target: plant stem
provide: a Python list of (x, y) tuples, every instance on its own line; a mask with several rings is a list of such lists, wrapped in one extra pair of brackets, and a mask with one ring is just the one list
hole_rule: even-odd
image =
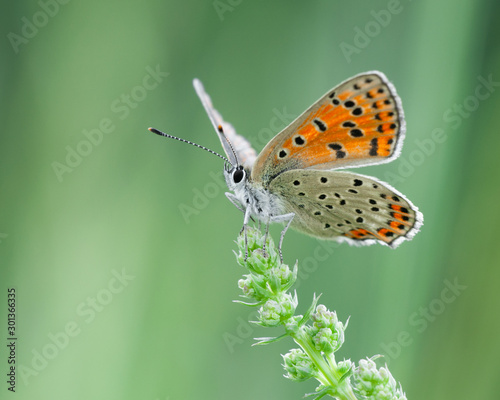
[(357, 398), (354, 394), (350, 385), (345, 383), (348, 381), (340, 382), (341, 376), (338, 372), (333, 354), (330, 363), (319, 353), (311, 343), (307, 335), (303, 335), (300, 331), (296, 333), (291, 333), (291, 335), (294, 340), (310, 358), (317, 367), (324, 379), (323, 385), (336, 388), (336, 395), (340, 397), (341, 400), (357, 400)]

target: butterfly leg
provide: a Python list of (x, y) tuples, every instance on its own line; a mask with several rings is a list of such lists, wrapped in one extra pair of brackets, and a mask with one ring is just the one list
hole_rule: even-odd
[(249, 221), (251, 217), (250, 214), (250, 208), (247, 208), (245, 211), (244, 222), (242, 230), (244, 231), (245, 249), (245, 256), (244, 260), (246, 261), (248, 257), (248, 247), (247, 228), (246, 230)]
[(284, 222), (286, 223), (285, 227), (282, 232), (280, 238), (278, 250), (279, 250), (280, 258), (281, 262), (283, 262), (282, 251), (281, 249), (284, 236), (288, 229), (295, 215), (295, 213), (287, 213), (289, 214), (285, 214), (271, 217), (270, 221), (273, 222), (277, 222), (279, 223)]
[[(225, 194), (228, 199), (230, 200), (233, 205), (245, 214), (244, 219), (244, 223), (242, 229), (241, 229), (239, 234), (240, 234), (244, 233), (245, 245), (246, 250), (245, 255), (245, 261), (247, 260), (248, 256), (248, 241), (246, 228), (250, 220), (254, 221), (250, 214), (250, 208), (244, 208), (244, 207), (234, 194), (227, 192)], [(260, 230), (260, 226), (259, 224), (259, 228)], [(259, 223), (260, 225), (260, 220)]]
[[(237, 209), (244, 213), (246, 212), (246, 210), (241, 204), (234, 194), (227, 192), (225, 194), (226, 196)], [(252, 217), (250, 217), (251, 220), (255, 222), (254, 218)], [(243, 231), (243, 227), (242, 230), (240, 231), (240, 235)], [(259, 230), (260, 228), (260, 220), (259, 222)]]
[[(268, 234), (269, 233), (270, 217), (268, 217), (266, 224), (266, 228), (265, 232), (263, 248), (262, 247), (263, 252), (263, 256), (266, 257), (266, 246)], [(260, 219), (259, 221), (259, 230), (260, 228)]]

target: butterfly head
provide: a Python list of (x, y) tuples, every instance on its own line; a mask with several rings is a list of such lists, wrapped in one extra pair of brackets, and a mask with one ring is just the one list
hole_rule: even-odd
[(225, 134), (222, 125), (219, 125), (217, 129), (221, 141), (224, 145), (224, 149), (228, 158), (229, 162), (226, 162), (224, 168), (224, 174), (227, 186), (232, 192), (237, 192), (245, 187), (248, 176), (248, 172), (242, 164), (240, 163), (238, 155), (229, 139)]
[(235, 165), (235, 166), (226, 163), (224, 170), (224, 174), (227, 186), (231, 191), (236, 192), (240, 189), (244, 188), (248, 178), (248, 173), (242, 165)]

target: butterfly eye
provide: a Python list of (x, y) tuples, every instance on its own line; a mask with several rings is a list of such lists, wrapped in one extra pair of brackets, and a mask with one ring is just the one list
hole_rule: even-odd
[(236, 169), (234, 173), (233, 174), (233, 179), (234, 183), (238, 183), (242, 181), (245, 175), (245, 173), (243, 169)]

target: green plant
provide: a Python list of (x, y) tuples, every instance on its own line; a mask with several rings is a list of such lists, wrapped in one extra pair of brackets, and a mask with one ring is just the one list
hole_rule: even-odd
[(358, 365), (349, 360), (336, 361), (335, 353), (344, 343), (344, 334), (348, 324), (339, 321), (335, 312), (330, 311), (323, 305), (318, 305), (319, 296), (314, 296), (312, 304), (304, 315), (295, 315), (298, 299), (296, 292), (292, 295), (289, 291), (297, 279), (298, 263), (291, 269), (280, 261), (280, 256), (271, 238), (268, 237), (263, 251), (265, 237), (256, 229), (247, 227), (248, 258), (245, 257), (246, 249), (244, 237), (240, 235), (237, 241), (239, 251), (236, 255), (238, 263), (250, 272), (237, 282), (245, 297), (254, 301), (252, 303), (237, 301), (248, 306), (259, 307), (258, 320), (252, 322), (264, 327), (284, 327), (285, 333), (278, 337), (257, 338), (256, 346), (275, 342), (289, 336), (301, 347), (290, 350), (283, 358), (287, 378), (296, 381), (304, 381), (311, 378), (317, 379), (319, 383), (315, 393), (308, 394), (318, 399), (328, 395), (342, 400), (372, 399), (383, 400), (406, 400), (406, 396), (386, 367), (377, 368), (375, 361), (379, 356), (360, 360)]

